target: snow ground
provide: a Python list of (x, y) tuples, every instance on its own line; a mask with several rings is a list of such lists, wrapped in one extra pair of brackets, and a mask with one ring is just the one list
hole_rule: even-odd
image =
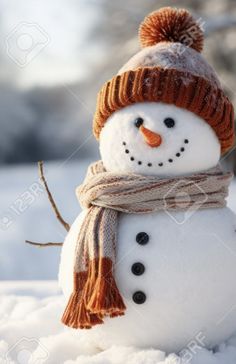
[(236, 338), (232, 339), (225, 344), (222, 344), (214, 353), (205, 349), (196, 348), (194, 343), (189, 345), (188, 351), (182, 351), (182, 359), (175, 354), (171, 354), (167, 355), (160, 351), (152, 349), (146, 350), (139, 350), (133, 347), (119, 347), (113, 346), (108, 350), (101, 352), (92, 343), (88, 337), (89, 331), (78, 331), (66, 328), (60, 323), (60, 318), (65, 302), (57, 286), (57, 281), (46, 281), (19, 282), (1, 282), (0, 293), (0, 364), (108, 364), (236, 364)]

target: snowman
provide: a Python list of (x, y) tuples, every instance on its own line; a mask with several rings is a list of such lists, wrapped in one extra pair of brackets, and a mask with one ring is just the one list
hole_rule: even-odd
[[(233, 123), (233, 107), (223, 91), (215, 73), (200, 54), (203, 46), (203, 35), (199, 26), (185, 9), (162, 8), (146, 17), (140, 28), (139, 35), (143, 49), (124, 65), (116, 76), (105, 84), (98, 95), (97, 109), (94, 119), (94, 133), (100, 144), (101, 161), (97, 171), (90, 174), (83, 186), (77, 191), (83, 210), (73, 224), (65, 240), (62, 251), (59, 276), (59, 283), (68, 302), (62, 321), (67, 325), (76, 328), (93, 328), (80, 332), (89, 335), (100, 348), (104, 349), (114, 345), (136, 346), (142, 348), (154, 347), (167, 352), (179, 351), (200, 335), (202, 339), (201, 345), (212, 348), (228, 338), (236, 331), (236, 286), (234, 282), (236, 275), (236, 216), (225, 204), (231, 174), (220, 170), (217, 166), (221, 156), (232, 146), (234, 138)], [(75, 264), (86, 267), (89, 260), (87, 254), (96, 259), (96, 249), (91, 243), (91, 235), (98, 246), (102, 242), (107, 231), (115, 244), (115, 255), (108, 255), (113, 262), (114, 283), (105, 267), (109, 282), (112, 286), (109, 298), (106, 291), (109, 287), (89, 282), (90, 302), (106, 295), (102, 310), (94, 309), (100, 304), (88, 304), (87, 310), (91, 310), (91, 325), (80, 325), (79, 318), (85, 311), (85, 307), (77, 306), (84, 285), (78, 287), (75, 294)], [(99, 252), (111, 249), (111, 243), (105, 241), (103, 248), (97, 247)], [(96, 280), (99, 268), (94, 264), (93, 274), (87, 273)], [(105, 210), (109, 210), (110, 219), (97, 216)], [(121, 301), (106, 310), (109, 299)], [(117, 225), (113, 222), (117, 216)]]

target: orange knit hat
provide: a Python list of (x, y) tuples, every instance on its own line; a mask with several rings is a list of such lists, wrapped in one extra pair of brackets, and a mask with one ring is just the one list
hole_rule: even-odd
[(102, 128), (111, 114), (124, 107), (139, 102), (162, 102), (175, 105), (193, 112), (205, 120), (214, 130), (221, 144), (222, 153), (226, 152), (234, 143), (234, 112), (232, 104), (222, 90), (220, 83), (213, 69), (204, 59), (200, 53), (203, 47), (203, 33), (199, 25), (186, 10), (167, 7), (159, 10), (148, 15), (140, 26), (139, 35), (143, 49), (128, 61), (121, 69), (116, 76), (104, 84), (98, 95), (96, 112), (94, 117), (93, 128), (95, 136), (98, 140)]

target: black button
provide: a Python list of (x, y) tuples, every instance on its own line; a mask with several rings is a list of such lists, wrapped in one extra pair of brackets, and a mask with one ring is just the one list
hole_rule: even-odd
[(144, 232), (141, 232), (137, 234), (136, 239), (137, 243), (141, 245), (143, 245), (147, 244), (149, 240), (149, 236), (148, 234)]
[(133, 301), (137, 304), (142, 304), (146, 301), (146, 297), (145, 293), (141, 291), (138, 291), (134, 293), (133, 296)]
[(138, 262), (136, 263), (134, 263), (131, 268), (133, 274), (138, 276), (143, 274), (145, 271), (145, 267), (142, 263)]

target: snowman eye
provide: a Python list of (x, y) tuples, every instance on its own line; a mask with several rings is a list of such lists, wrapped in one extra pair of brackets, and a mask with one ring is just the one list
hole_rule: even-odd
[(175, 123), (174, 119), (170, 118), (166, 118), (165, 120), (164, 118), (164, 124), (165, 124), (167, 128), (171, 128), (174, 127)]
[(138, 129), (144, 122), (143, 118), (139, 117), (135, 119), (134, 124)]

